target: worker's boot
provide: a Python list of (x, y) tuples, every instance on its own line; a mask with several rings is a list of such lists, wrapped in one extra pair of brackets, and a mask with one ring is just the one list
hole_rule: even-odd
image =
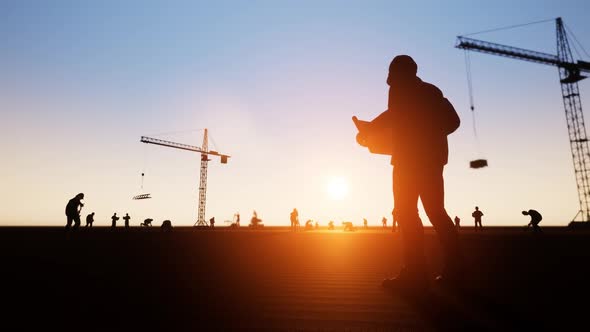
[(418, 270), (403, 268), (400, 272), (396, 277), (383, 280), (382, 285), (385, 288), (393, 291), (397, 291), (412, 295), (417, 295), (426, 293), (429, 285), (428, 280), (426, 273), (422, 270)]

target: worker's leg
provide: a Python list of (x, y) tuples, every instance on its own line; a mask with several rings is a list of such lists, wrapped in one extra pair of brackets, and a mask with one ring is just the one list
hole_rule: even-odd
[(69, 230), (72, 224), (73, 218), (71, 216), (67, 216), (67, 220), (66, 227), (65, 225), (66, 230)]
[(74, 230), (78, 229), (81, 223), (80, 217), (78, 216), (76, 216), (73, 218), (74, 222), (73, 228)]
[(425, 276), (426, 272), (423, 241), (424, 235), (424, 231), (423, 226), (418, 214), (417, 204), (418, 200), (418, 193), (416, 183), (418, 178), (413, 169), (396, 166), (393, 171), (393, 185), (394, 207), (401, 233), (405, 268), (410, 274), (415, 275)]
[(445, 273), (458, 273), (462, 261), (459, 246), (458, 232), (446, 210), (444, 204), (444, 190), (443, 167), (441, 166), (425, 170), (424, 175), (421, 179), (420, 188), (420, 197), (426, 213), (435, 229), (439, 238), (445, 259)]

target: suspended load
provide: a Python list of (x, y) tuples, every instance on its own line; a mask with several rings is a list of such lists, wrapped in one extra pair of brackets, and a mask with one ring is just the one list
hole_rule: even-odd
[(478, 160), (474, 160), (470, 161), (470, 168), (476, 169), (481, 168), (488, 166), (487, 160), (485, 159), (476, 159)]
[[(144, 194), (140, 194), (135, 196), (134, 195), (132, 199), (135, 200), (139, 200), (148, 199), (152, 198), (150, 193), (142, 193)], [(141, 189), (143, 192), (143, 187), (144, 173), (141, 173), (142, 178), (141, 185)]]

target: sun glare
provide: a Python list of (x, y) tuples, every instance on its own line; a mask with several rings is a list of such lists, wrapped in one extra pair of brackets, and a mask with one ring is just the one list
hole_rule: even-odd
[(336, 200), (340, 200), (346, 197), (348, 193), (349, 189), (347, 181), (341, 177), (335, 177), (330, 179), (327, 185), (327, 190), (328, 196), (332, 199)]

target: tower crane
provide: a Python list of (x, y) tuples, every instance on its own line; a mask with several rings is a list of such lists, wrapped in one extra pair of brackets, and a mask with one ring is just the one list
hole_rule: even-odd
[(208, 162), (210, 161), (209, 156), (219, 156), (222, 164), (226, 164), (230, 156), (208, 149), (208, 130), (204, 128), (204, 133), (202, 146), (200, 147), (179, 143), (143, 136), (141, 137), (140, 141), (144, 143), (157, 145), (179, 149), (200, 153), (201, 154), (200, 177), (198, 211), (198, 218), (194, 226), (207, 226), (205, 219), (206, 195)]
[(585, 222), (590, 222), (590, 152), (582, 108), (578, 82), (585, 78), (581, 73), (590, 73), (590, 62), (574, 60), (570, 47), (567, 34), (562, 20), (559, 16), (556, 20), (557, 55), (550, 54), (468, 38), (463, 36), (457, 36), (456, 48), (463, 49), (467, 51), (475, 51), (558, 67), (558, 69), (567, 125), (577, 187), (580, 207), (572, 222), (580, 221)]

